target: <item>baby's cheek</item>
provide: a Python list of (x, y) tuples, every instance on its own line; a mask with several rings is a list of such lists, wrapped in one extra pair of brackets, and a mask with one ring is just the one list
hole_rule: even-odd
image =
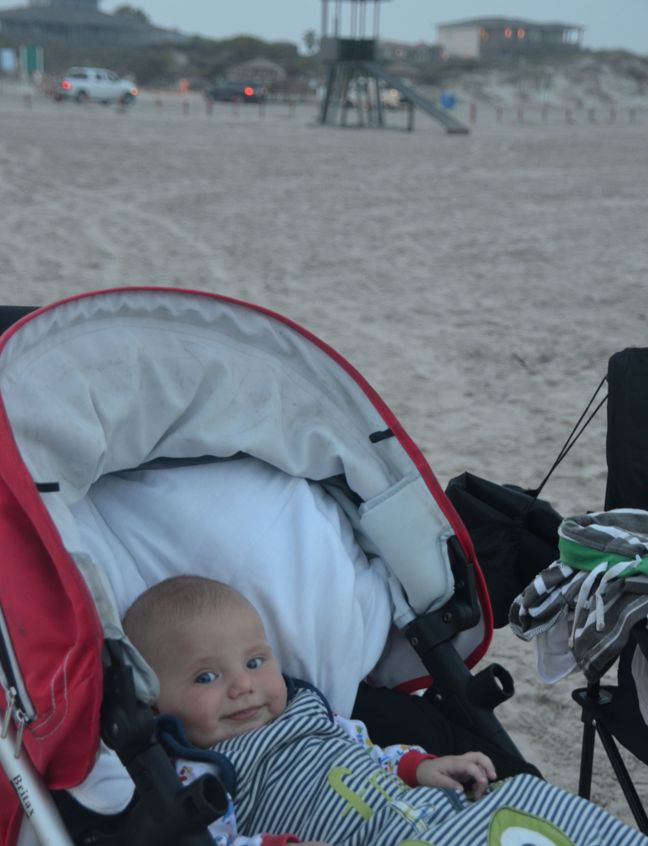
[(277, 697), (276, 708), (276, 715), (281, 714), (285, 709), (287, 705), (287, 691), (284, 685), (280, 690)]

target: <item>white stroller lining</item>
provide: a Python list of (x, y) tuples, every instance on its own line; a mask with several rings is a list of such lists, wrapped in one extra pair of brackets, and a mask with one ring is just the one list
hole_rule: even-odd
[[(384, 569), (378, 558), (369, 563), (355, 539), (349, 523), (339, 506), (319, 485), (291, 477), (253, 458), (130, 472), (102, 477), (73, 509), (86, 553), (102, 564), (120, 616), (143, 590), (169, 576), (192, 573), (220, 579), (240, 589), (258, 608), (285, 673), (308, 680), (326, 690), (334, 709), (344, 716), (350, 715), (359, 681), (374, 668), (387, 641), (391, 617), (391, 602)], [(89, 778), (69, 792), (84, 805), (102, 813), (117, 813), (130, 802), (133, 784), (114, 753), (103, 747)], [(155, 678), (145, 695), (152, 702), (157, 694)]]
[[(336, 712), (349, 717), (359, 682), (376, 666), (387, 640), (391, 618), (391, 602), (385, 571), (378, 558), (369, 563), (340, 507), (319, 485), (285, 474), (254, 458), (130, 472), (102, 477), (73, 509), (86, 551), (102, 565), (111, 587), (119, 617), (143, 590), (172, 575), (195, 574), (220, 579), (244, 592), (258, 609), (285, 673), (314, 682), (326, 692)], [(153, 687), (145, 698), (152, 702), (157, 692)]]

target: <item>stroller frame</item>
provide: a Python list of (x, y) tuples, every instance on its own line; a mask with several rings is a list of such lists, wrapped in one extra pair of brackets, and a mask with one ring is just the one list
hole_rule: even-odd
[[(430, 694), (468, 724), (475, 724), (496, 742), (515, 754), (519, 753), (491, 710), (512, 693), (512, 681), (503, 669), (495, 666), (474, 677), (469, 670), (483, 655), (489, 643), (492, 624), (488, 600), (469, 536), (425, 460), (387, 406), (349, 364), (317, 338), (279, 315), (229, 298), (172, 289), (133, 288), (86, 294), (42, 309), (33, 314), (9, 314), (21, 319), (2, 339), (0, 354), (13, 339), (19, 347), (21, 330), (42, 320), (56, 327), (60, 314), (65, 322), (69, 313), (78, 324), (87, 312), (126, 308), (152, 309), (158, 319), (178, 305), (200, 321), (207, 312), (223, 312), (229, 327), (243, 316), (260, 323), (264, 332), (268, 331), (281, 355), (306, 347), (314, 372), (321, 368), (330, 385), (336, 381), (347, 395), (355, 395), (367, 442), (376, 445), (386, 466), (392, 464), (403, 477), (391, 497), (408, 496), (433, 517), (435, 530), (428, 543), (429, 553), (442, 554), (436, 566), (440, 571), (420, 574), (417, 560), (396, 562), (392, 547), (383, 551), (392, 569), (403, 585), (412, 603), (402, 623), (403, 636), (422, 658), (423, 675), (410, 681), (411, 689), (430, 685), (428, 673), (435, 674)], [(17, 709), (5, 698), (1, 743), (2, 765), (41, 843), (68, 846), (71, 842), (39, 770), (46, 765), (42, 754), (38, 764), (32, 764), (34, 750), (28, 725), (19, 755), (15, 755), (21, 739), (11, 724)], [(157, 752), (151, 753), (151, 732), (128, 717), (128, 737), (113, 730), (131, 697), (129, 676), (139, 696), (148, 683), (128, 650), (124, 663), (117, 647), (101, 648), (107, 680), (116, 667), (126, 672), (113, 687), (112, 703), (103, 707), (102, 735), (107, 743), (113, 742), (136, 783), (145, 784), (158, 777)], [(29, 513), (52, 525), (42, 498), (52, 490), (53, 481), (19, 468), (22, 477), (18, 500), (29, 505)], [(48, 545), (54, 547), (62, 565), (74, 567), (59, 535), (50, 530)], [(187, 846), (207, 842), (191, 821), (186, 841), (176, 832), (171, 842)], [(57, 789), (70, 785), (88, 766), (89, 747), (75, 777), (61, 773), (53, 779)], [(4, 434), (3, 446), (17, 468), (21, 456), (12, 438)], [(221, 796), (215, 785), (208, 785), (203, 795), (211, 809), (218, 808)], [(163, 843), (149, 825), (150, 840), (137, 838), (138, 846)], [(14, 843), (18, 833), (15, 817), (4, 843)], [(358, 478), (353, 456), (348, 456), (347, 474)], [(90, 842), (97, 844), (119, 842), (97, 834)], [(162, 793), (170, 786), (164, 772), (160, 779)], [(207, 824), (203, 806), (198, 827)], [(40, 482), (40, 494), (29, 486)], [(81, 590), (82, 581), (78, 575), (75, 589)], [(97, 647), (95, 629), (90, 637)], [(111, 685), (107, 682), (108, 701)]]

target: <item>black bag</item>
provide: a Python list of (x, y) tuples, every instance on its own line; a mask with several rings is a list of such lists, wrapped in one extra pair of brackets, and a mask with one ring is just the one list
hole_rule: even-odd
[(446, 492), (470, 534), (489, 593), (496, 629), (507, 625), (510, 606), (513, 600), (533, 579), (535, 575), (559, 557), (557, 529), (563, 517), (547, 502), (536, 498), (533, 493), (514, 485), (501, 485), (466, 472), (450, 480)]
[(605, 500), (605, 510), (623, 507), (648, 509), (648, 445), (646, 437), (646, 422), (648, 418), (648, 393), (645, 388), (648, 374), (648, 348), (629, 348), (611, 355), (608, 364), (608, 390), (609, 394), (606, 449), (608, 470)]

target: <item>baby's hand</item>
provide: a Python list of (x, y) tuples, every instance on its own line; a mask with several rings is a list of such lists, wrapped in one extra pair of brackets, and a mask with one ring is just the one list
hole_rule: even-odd
[(462, 789), (465, 785), (469, 786), (471, 798), (478, 799), (486, 792), (489, 782), (497, 778), (494, 766), (490, 759), (482, 753), (476, 752), (471, 752), (456, 756), (445, 756), (437, 758), (424, 760), (418, 765), (416, 773), (418, 784), (423, 786)]

